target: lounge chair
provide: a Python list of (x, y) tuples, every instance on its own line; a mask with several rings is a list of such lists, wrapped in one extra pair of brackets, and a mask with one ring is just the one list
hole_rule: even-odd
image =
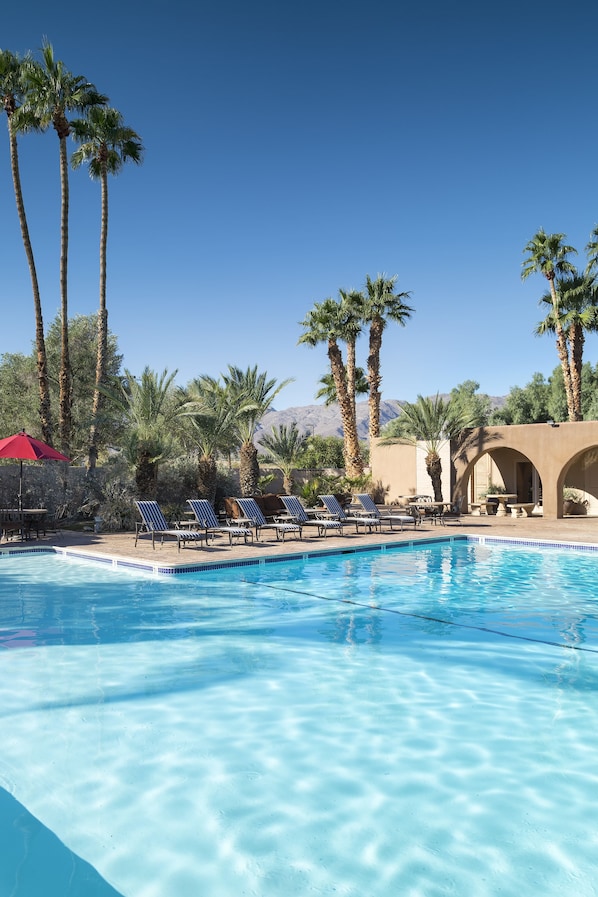
[(253, 534), (250, 528), (246, 526), (223, 525), (219, 523), (218, 519), (210, 502), (206, 499), (190, 499), (186, 501), (190, 506), (194, 514), (197, 524), (205, 530), (206, 536), (213, 533), (220, 533), (228, 535), (229, 539), (229, 544), (232, 545), (235, 537), (242, 538), (246, 544), (249, 538), (253, 539)]
[(275, 531), (277, 541), (282, 537), (283, 542), (286, 535), (292, 533), (302, 539), (302, 528), (300, 524), (295, 522), (284, 522), (276, 520), (268, 521), (262, 512), (254, 498), (235, 498), (236, 501), (245, 519), (254, 527), (256, 540), (259, 540), (259, 534), (262, 530), (271, 529)]
[(361, 525), (371, 533), (373, 529), (377, 529), (381, 532), (381, 524), (379, 518), (374, 516), (350, 516), (345, 513), (337, 498), (333, 495), (319, 495), (319, 497), (333, 519), (339, 520), (344, 524), (354, 523), (356, 528), (357, 533)]
[(318, 536), (325, 536), (327, 532), (332, 530), (343, 535), (343, 522), (329, 517), (320, 517), (310, 518), (300, 501), (296, 496), (289, 496), (285, 495), (280, 497), (284, 504), (288, 514), (292, 519), (303, 526), (313, 526), (318, 527)]
[(394, 512), (382, 513), (378, 508), (369, 494), (357, 494), (356, 497), (366, 512), (373, 517), (378, 517), (381, 524), (387, 522), (392, 530), (394, 523), (398, 523), (402, 532), (405, 524), (410, 524), (417, 525), (419, 519), (414, 515), (418, 513), (414, 508), (414, 514)]
[(166, 537), (177, 539), (177, 547), (180, 552), (181, 543), (208, 541), (206, 533), (193, 530), (170, 528), (157, 502), (153, 500), (138, 500), (135, 502), (143, 522), (136, 522), (135, 547), (140, 536), (144, 534), (151, 534), (152, 540), (152, 546), (155, 550), (155, 538), (160, 537), (161, 545)]

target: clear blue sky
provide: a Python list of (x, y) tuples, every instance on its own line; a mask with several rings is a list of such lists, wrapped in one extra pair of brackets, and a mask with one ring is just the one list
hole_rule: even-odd
[[(257, 365), (275, 379), (296, 378), (278, 397), (277, 408), (311, 403), (327, 365), (325, 349), (297, 346), (301, 321), (314, 303), (345, 289), (362, 287), (366, 274), (397, 274), (399, 290), (411, 290), (415, 315), (405, 328), (387, 327), (382, 350), (383, 398), (414, 400), (418, 393), (446, 392), (468, 378), (479, 382), (481, 391), (497, 396), (529, 381), (536, 370), (548, 377), (558, 362), (552, 337), (534, 337), (545, 280), (520, 281), (523, 247), (536, 231), (565, 232), (585, 265), (584, 247), (598, 218), (596, 80), (597, 6), (587, 0), (564, 4), (523, 2), (483, 3), (279, 0), (182, 0), (88, 4), (31, 0), (3, 20), (2, 47), (19, 53), (38, 50), (45, 35), (68, 68), (93, 82), (141, 135), (146, 151), (142, 167), (129, 166), (111, 182), (108, 281), (109, 323), (130, 371), (177, 369), (179, 384), (205, 372), (216, 376), (229, 365)], [(21, 171), (47, 326), (58, 312), (59, 214), (58, 140), (53, 132), (21, 139)], [(0, 143), (0, 229), (2, 326), (0, 352), (30, 352), (34, 335), (33, 302), (14, 204), (6, 136)], [(98, 296), (99, 188), (82, 170), (71, 173), (69, 314), (96, 313)], [(587, 342), (585, 359), (598, 363), (598, 338)], [(358, 361), (365, 365), (367, 342), (361, 338)]]

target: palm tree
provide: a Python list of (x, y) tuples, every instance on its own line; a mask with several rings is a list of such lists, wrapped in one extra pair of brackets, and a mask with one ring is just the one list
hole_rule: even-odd
[(585, 248), (588, 256), (588, 261), (586, 269), (587, 274), (594, 272), (598, 269), (598, 225), (591, 231), (590, 240)]
[(65, 68), (62, 62), (55, 60), (52, 45), (44, 40), (41, 64), (30, 59), (24, 70), (27, 88), (23, 104), (19, 110), (19, 127), (28, 130), (46, 131), (52, 124), (59, 139), (60, 178), (61, 188), (61, 228), (60, 283), (62, 336), (59, 382), (59, 432), (62, 452), (70, 455), (72, 387), (68, 340), (68, 248), (69, 192), (68, 169), (66, 141), (71, 129), (67, 115), (72, 112), (82, 112), (95, 105), (103, 105), (108, 101), (82, 76), (75, 76)]
[(283, 424), (277, 427), (273, 427), (270, 434), (262, 436), (260, 440), (261, 446), (271, 460), (279, 467), (283, 474), (283, 488), (286, 495), (291, 495), (294, 483), (292, 476), (292, 471), (297, 465), (297, 459), (304, 450), (308, 436), (299, 432), (296, 422), (292, 422), (289, 427)]
[[(315, 395), (315, 399), (324, 399), (324, 405), (329, 406), (338, 402), (338, 399), (333, 377), (331, 373), (326, 373), (320, 379), (320, 388)], [(369, 391), (369, 384), (364, 369), (358, 366), (354, 369), (354, 391), (355, 395), (367, 395)], [(349, 379), (349, 375), (347, 370), (347, 382)]]
[(96, 466), (98, 450), (98, 429), (103, 399), (102, 389), (106, 372), (108, 329), (108, 315), (106, 303), (106, 264), (108, 225), (108, 174), (117, 175), (128, 160), (140, 165), (142, 158), (143, 149), (138, 133), (125, 126), (122, 115), (116, 109), (100, 106), (91, 106), (86, 118), (71, 122), (72, 137), (80, 145), (71, 158), (72, 168), (77, 168), (85, 162), (89, 163), (90, 178), (100, 180), (101, 190), (100, 263), (99, 268), (99, 306), (98, 310), (96, 376), (88, 450), (88, 469), (93, 470)]
[(569, 415), (570, 420), (579, 421), (583, 419), (582, 404), (582, 382), (583, 350), (586, 331), (596, 331), (598, 324), (598, 286), (594, 275), (577, 272), (570, 276), (556, 280), (555, 290), (558, 298), (558, 318), (556, 317), (551, 293), (546, 293), (539, 303), (549, 306), (550, 310), (546, 318), (538, 324), (536, 331), (539, 335), (549, 332), (557, 333), (557, 319), (568, 350), (568, 364), (571, 378), (572, 408), (573, 416)]
[(244, 405), (244, 411), (239, 420), (238, 424), (241, 444), (240, 449), (240, 488), (242, 497), (255, 495), (258, 491), (259, 472), (258, 453), (253, 440), (260, 420), (271, 407), (275, 398), (287, 384), (293, 381), (289, 377), (277, 385), (275, 379), (269, 378), (266, 372), (258, 373), (257, 366), (249, 367), (244, 371), (234, 366), (228, 365), (228, 374), (222, 376), (231, 404)]
[(451, 399), (445, 400), (437, 394), (434, 398), (425, 397), (418, 395), (415, 403), (402, 402), (400, 415), (385, 428), (381, 444), (391, 444), (396, 443), (411, 444), (419, 448), (422, 442), (424, 447), (426, 469), (432, 483), (435, 501), (443, 501), (442, 490), (442, 465), (440, 455), (442, 447), (460, 434), (471, 423), (466, 411)]
[(33, 295), (35, 322), (37, 362), (37, 375), (39, 394), (39, 412), (42, 437), (46, 443), (53, 445), (53, 431), (51, 413), (50, 394), (43, 318), (39, 286), (22, 193), (19, 164), (17, 133), (18, 129), (15, 114), (23, 100), (24, 92), (23, 70), (24, 62), (8, 51), (0, 51), (0, 89), (7, 118), (13, 186), (22, 238), (29, 269)]
[(193, 379), (185, 391), (185, 402), (182, 413), (188, 420), (191, 428), (190, 441), (198, 455), (197, 482), (198, 497), (208, 499), (213, 505), (216, 497), (217, 479), (217, 460), (219, 455), (227, 454), (233, 446), (239, 446), (239, 421), (249, 409), (251, 403), (231, 402), (229, 392), (220, 381), (207, 375)]
[(357, 431), (353, 404), (347, 385), (347, 374), (338, 340), (342, 338), (343, 328), (343, 317), (340, 304), (332, 298), (327, 298), (323, 302), (315, 304), (301, 324), (305, 329), (298, 342), (306, 344), (313, 347), (326, 341), (328, 356), (340, 411), (343, 429), (344, 451), (346, 473), (349, 478), (361, 477), (364, 468)]
[(126, 429), (124, 444), (125, 456), (135, 471), (136, 488), (138, 497), (144, 499), (156, 498), (158, 468), (160, 463), (173, 455), (176, 448), (174, 425), (183, 413), (183, 403), (176, 393), (173, 386), (177, 371), (170, 374), (165, 369), (160, 376), (146, 366), (138, 380), (126, 368), (119, 393), (104, 388), (105, 395), (124, 413)]
[(379, 274), (375, 281), (366, 275), (366, 292), (364, 310), (364, 321), (370, 325), (369, 336), (369, 351), (367, 363), (370, 392), (369, 401), (369, 429), (370, 443), (380, 435), (380, 403), (381, 399), (380, 386), (381, 382), (380, 359), (383, 332), (389, 320), (393, 321), (404, 327), (414, 309), (402, 301), (410, 297), (410, 292), (394, 293), (397, 275), (389, 278)]
[(553, 318), (556, 336), (557, 353), (562, 367), (568, 411), (570, 421), (575, 421), (575, 408), (566, 336), (563, 331), (559, 309), (559, 299), (555, 286), (555, 279), (575, 272), (575, 268), (567, 256), (577, 253), (574, 247), (564, 244), (565, 234), (547, 234), (541, 228), (527, 244), (524, 250), (528, 257), (523, 261), (522, 280), (535, 273), (542, 274), (549, 282)]

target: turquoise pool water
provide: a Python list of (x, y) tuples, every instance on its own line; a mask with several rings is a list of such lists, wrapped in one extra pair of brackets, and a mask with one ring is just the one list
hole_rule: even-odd
[(482, 544), (465, 541), (171, 577), (145, 576), (55, 557), (1, 558), (0, 575), (0, 897), (296, 897), (309, 894), (360, 897), (522, 897), (595, 897), (598, 878), (598, 553)]

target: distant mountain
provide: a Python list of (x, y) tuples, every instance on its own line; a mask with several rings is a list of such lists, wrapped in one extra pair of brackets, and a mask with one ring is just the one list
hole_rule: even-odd
[[(283, 410), (272, 410), (266, 413), (261, 422), (256, 435), (256, 444), (259, 443), (259, 437), (260, 431), (270, 434), (272, 427), (276, 428), (281, 425), (289, 425), (296, 421), (299, 431), (313, 435), (342, 437), (342, 428), (339, 408), (337, 404), (329, 406), (312, 404), (312, 405), (291, 407)], [(357, 402), (356, 411), (358, 435), (360, 439), (368, 439), (368, 401)], [(398, 416), (401, 403), (397, 400), (382, 400), (380, 408), (380, 423), (382, 427), (391, 420)], [(491, 397), (492, 409), (502, 407), (505, 397)]]
[[(259, 430), (270, 433), (271, 429), (283, 425), (288, 426), (295, 422), (301, 432), (322, 436), (335, 436), (342, 437), (342, 428), (339, 408), (337, 404), (329, 406), (313, 405), (293, 407), (281, 410), (272, 410), (266, 413), (262, 420), (255, 441), (259, 442)], [(368, 439), (368, 402), (358, 402), (356, 409), (358, 436), (362, 439)], [(380, 416), (381, 427), (398, 415), (400, 406), (398, 400), (381, 401)]]

